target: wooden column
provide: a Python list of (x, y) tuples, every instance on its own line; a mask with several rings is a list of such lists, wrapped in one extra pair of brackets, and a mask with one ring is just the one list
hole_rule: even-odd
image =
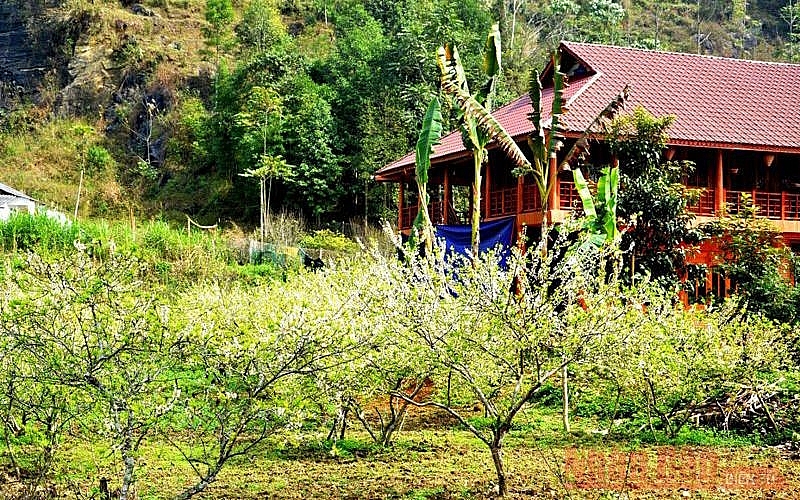
[(450, 224), (449, 217), (449, 211), (451, 204), (451, 190), (450, 181), (449, 168), (444, 168), (444, 199), (442, 204), (443, 218), (443, 224)]
[[(514, 237), (520, 236), (522, 232), (522, 228), (520, 215), (522, 214), (523, 208), (524, 179), (524, 175), (518, 176), (517, 185), (516, 208), (515, 215), (516, 213), (515, 222), (515, 233)], [(521, 241), (520, 244), (524, 244)]]
[(718, 148), (716, 158), (716, 166), (714, 178), (715, 198), (715, 213), (719, 215), (725, 211), (725, 201), (726, 199), (724, 187), (723, 166), (723, 151)]
[(485, 211), (484, 218), (490, 218), (490, 205), (491, 201), (490, 197), (491, 189), (491, 174), (490, 163), (488, 159), (485, 164), (484, 195), (484, 199)]
[(404, 183), (402, 180), (399, 184), (399, 188), (398, 193), (399, 191), (398, 202), (398, 229), (403, 228), (403, 222), (404, 200)]
[(552, 155), (549, 161), (549, 176), (548, 183), (551, 187), (548, 199), (548, 210), (556, 210), (560, 209), (560, 199), (558, 175), (557, 169), (558, 165), (557, 159), (555, 155)]

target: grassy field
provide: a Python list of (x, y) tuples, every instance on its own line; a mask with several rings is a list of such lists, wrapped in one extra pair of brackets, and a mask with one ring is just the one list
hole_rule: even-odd
[[(452, 315), (430, 316), (427, 295), (400, 294), (390, 266), (376, 256), (362, 263), (343, 237), (326, 231), (296, 236), (291, 243), (346, 255), (322, 272), (305, 271), (298, 258), (248, 265), (245, 233), (187, 233), (162, 221), (134, 224), (96, 222), (62, 226), (45, 218), (19, 216), (0, 226), (0, 250), (7, 251), (0, 313), (0, 498), (34, 500), (55, 498), (100, 499), (121, 498), (120, 483), (133, 484), (127, 499), (172, 499), (197, 482), (200, 456), (214, 464), (227, 442), (236, 444), (234, 455), (198, 499), (309, 498), (492, 498), (498, 480), (487, 445), (475, 438), (499, 423), (485, 417), (479, 397), (444, 368), (422, 364), (441, 362), (442, 352), (424, 353), (414, 339), (403, 338), (406, 327), (444, 331)], [(564, 434), (561, 422), (561, 386), (547, 380), (506, 427), (503, 449), (510, 498), (672, 498), (797, 498), (800, 493), (800, 436), (796, 431), (799, 399), (796, 361), (770, 357), (793, 347), (792, 332), (740, 317), (735, 324), (747, 331), (714, 329), (715, 316), (672, 307), (635, 310), (630, 323), (609, 322), (614, 300), (597, 302), (598, 322), (581, 307), (571, 329), (599, 324), (609, 345), (607, 357), (573, 366), (571, 387), (572, 433)], [(373, 428), (390, 413), (387, 398), (411, 380), (424, 380), (416, 402), (445, 402), (466, 419), (460, 423), (431, 406), (411, 410), (390, 446), (378, 447), (353, 414), (360, 409)], [(469, 359), (493, 393), (488, 410), (508, 408), (510, 387), (495, 384), (489, 356)], [(609, 365), (628, 367), (651, 366), (659, 371), (647, 387), (633, 377), (610, 387), (601, 370)], [(746, 333), (748, 369), (761, 365), (759, 392), (748, 391), (738, 349)], [(336, 441), (327, 440), (328, 430), (345, 408), (350, 414), (345, 435)], [(722, 432), (715, 408), (737, 412), (723, 422), (749, 432)], [(705, 370), (717, 358), (736, 366), (737, 370)], [(683, 350), (668, 350), (660, 335), (667, 333)], [(453, 345), (458, 353), (471, 353), (473, 340)], [(700, 361), (673, 366), (684, 352)], [(464, 336), (483, 326), (471, 320), (463, 329)], [(401, 309), (417, 300), (425, 309)], [(408, 375), (425, 366), (424, 379)], [(617, 327), (626, 342), (614, 341)], [(659, 410), (667, 423), (652, 416)], [(408, 311), (415, 323), (404, 323)]]
[[(576, 499), (673, 499), (692, 498), (715, 499), (797, 498), (800, 493), (800, 459), (778, 448), (755, 445), (753, 438), (689, 428), (674, 440), (628, 436), (610, 436), (593, 432), (597, 423), (589, 419), (574, 419), (574, 432), (567, 437), (559, 430), (559, 415), (553, 410), (530, 411), (518, 429), (511, 432), (505, 451), (508, 468), (510, 498), (529, 499), (571, 498)], [(495, 475), (487, 449), (468, 432), (454, 425), (443, 415), (411, 415), (404, 430), (391, 448), (381, 449), (371, 445), (368, 435), (353, 427), (344, 439), (334, 443), (315, 433), (290, 433), (274, 436), (264, 451), (254, 458), (234, 461), (199, 499), (325, 498), (469, 499), (492, 498)], [(54, 498), (83, 498), (97, 494), (100, 478), (113, 476), (115, 455), (103, 442), (71, 442), (70, 449), (58, 467), (57, 484), (50, 490)], [(194, 481), (193, 473), (177, 451), (165, 439), (144, 447), (140, 456), (135, 495), (141, 499), (173, 498), (180, 490)], [(14, 496), (15, 484), (7, 482), (0, 490), (4, 498)]]

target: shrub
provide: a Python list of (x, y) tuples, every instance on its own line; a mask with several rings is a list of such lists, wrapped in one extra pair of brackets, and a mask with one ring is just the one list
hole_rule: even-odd
[(304, 236), (300, 240), (299, 245), (304, 248), (322, 249), (335, 251), (352, 253), (357, 252), (359, 248), (356, 243), (343, 235), (339, 234), (327, 229), (314, 231), (312, 234)]
[(86, 160), (85, 160), (87, 171), (91, 173), (95, 173), (102, 172), (108, 168), (113, 167), (116, 163), (114, 159), (108, 151), (107, 149), (102, 146), (96, 145), (91, 145), (86, 152)]
[(47, 252), (63, 252), (73, 248), (75, 240), (80, 240), (80, 234), (77, 226), (69, 223), (64, 224), (44, 214), (13, 213), (7, 221), (0, 223), (0, 240), (4, 251), (30, 251), (35, 250)]

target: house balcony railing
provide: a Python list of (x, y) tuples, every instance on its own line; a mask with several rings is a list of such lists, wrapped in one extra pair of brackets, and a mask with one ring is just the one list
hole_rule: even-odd
[[(775, 220), (800, 220), (800, 193), (770, 192), (754, 190), (745, 191), (735, 190), (725, 190), (725, 197), (726, 210), (730, 213), (739, 213), (743, 207), (743, 195), (748, 195), (754, 206), (758, 207), (758, 215), (764, 217)], [(715, 205), (716, 195), (714, 188), (694, 188), (702, 189), (698, 201), (688, 207), (689, 211), (697, 215), (706, 216), (714, 216), (717, 212)]]
[[(488, 200), (482, 197), (481, 204), (481, 218), (493, 218), (514, 215), (518, 213), (531, 213), (540, 211), (542, 207), (541, 199), (537, 186), (531, 183), (523, 183), (519, 194), (519, 186), (505, 187), (490, 191)], [(581, 204), (577, 191), (572, 181), (560, 180), (558, 188), (560, 198), (559, 209), (569, 210)], [(459, 223), (453, 215), (452, 207), (447, 207), (451, 212), (450, 217), (446, 217), (446, 208), (443, 201), (430, 202), (429, 213), (433, 224)], [(399, 229), (408, 229), (412, 226), (419, 207), (415, 204), (403, 207), (399, 212)]]
[(715, 212), (715, 190), (711, 188), (696, 188), (692, 187), (691, 189), (695, 189), (700, 191), (697, 202), (688, 206), (688, 211), (697, 215), (709, 216), (713, 216)]
[[(412, 226), (418, 212), (418, 207), (416, 203), (402, 208), (399, 212), (399, 225), (400, 229), (408, 229)], [(444, 206), (443, 201), (434, 201), (429, 204), (429, 214), (431, 221), (434, 225), (445, 223)]]
[(736, 213), (740, 212), (743, 206), (743, 199), (742, 195), (748, 195), (755, 206), (758, 207), (758, 215), (764, 217), (775, 220), (800, 220), (800, 194), (796, 193), (780, 192), (744, 191), (732, 191), (726, 191), (725, 199), (728, 211), (731, 213)]
[(495, 190), (490, 192), (489, 201), (489, 217), (497, 217), (516, 214), (518, 210), (517, 204), (518, 202), (518, 191), (517, 186), (513, 187)]
[[(743, 205), (742, 195), (748, 195), (757, 208), (760, 216), (775, 220), (800, 221), (800, 193), (780, 192), (726, 190), (724, 200), (729, 213), (741, 212)], [(507, 216), (519, 213), (532, 213), (541, 210), (542, 203), (536, 185), (526, 182), (521, 185), (521, 193), (517, 193), (520, 186), (506, 187), (490, 191), (488, 200), (482, 198), (481, 209), (481, 218), (490, 218)], [(697, 202), (688, 207), (689, 211), (699, 216), (713, 216), (717, 214), (716, 206), (716, 194), (715, 189), (692, 187), (701, 191)], [(560, 180), (558, 185), (559, 209), (568, 210), (580, 207), (580, 199), (577, 190), (571, 181)], [(443, 200), (433, 202), (428, 206), (432, 224), (459, 223), (451, 207), (446, 207)], [(417, 213), (417, 204), (401, 208), (399, 215), (399, 222), (401, 230), (411, 228)], [(450, 216), (446, 217), (446, 210), (450, 210)]]

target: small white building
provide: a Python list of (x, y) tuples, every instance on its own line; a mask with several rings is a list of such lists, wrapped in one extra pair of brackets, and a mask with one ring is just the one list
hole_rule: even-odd
[(0, 183), (0, 221), (7, 221), (13, 212), (18, 211), (22, 211), (31, 214), (35, 214), (37, 201), (27, 195), (4, 184)]

